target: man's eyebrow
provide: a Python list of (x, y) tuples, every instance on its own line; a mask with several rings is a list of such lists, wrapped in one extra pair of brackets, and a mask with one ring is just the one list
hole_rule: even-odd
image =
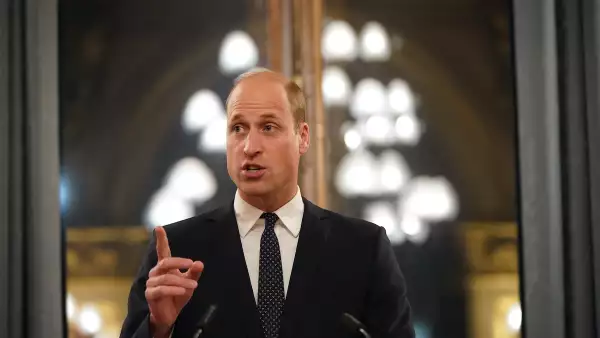
[(236, 122), (240, 120), (243, 120), (243, 116), (240, 114), (236, 113), (232, 113), (230, 116), (229, 122)]
[(280, 117), (276, 114), (268, 112), (261, 114), (261, 118), (266, 119), (280, 119)]
[[(280, 118), (279, 114), (277, 114), (270, 112), (265, 112), (260, 115), (261, 120), (262, 119), (269, 119), (280, 120)], [(230, 116), (229, 120), (230, 124), (232, 122), (236, 122), (240, 120), (244, 120), (244, 118), (242, 114), (237, 113), (233, 112)]]

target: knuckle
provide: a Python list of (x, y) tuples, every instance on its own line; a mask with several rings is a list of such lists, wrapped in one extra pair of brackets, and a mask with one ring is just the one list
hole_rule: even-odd
[(158, 267), (159, 271), (164, 271), (168, 270), (169, 264), (170, 263), (168, 259), (163, 259), (158, 263)]
[(156, 299), (161, 297), (163, 293), (163, 288), (160, 286), (156, 286), (152, 288), (151, 294), (153, 299)]
[(158, 277), (153, 277), (149, 278), (146, 282), (146, 286), (149, 287), (156, 286), (158, 281)]

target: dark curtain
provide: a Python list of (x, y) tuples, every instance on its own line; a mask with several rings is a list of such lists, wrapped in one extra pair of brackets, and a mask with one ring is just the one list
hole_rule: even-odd
[(589, 294), (589, 298), (595, 299), (593, 311), (595, 316), (591, 315), (596, 324), (595, 329), (596, 338), (600, 338), (600, 0), (586, 0), (582, 7), (583, 22), (582, 27), (584, 46), (584, 58), (583, 56), (586, 90), (585, 110), (586, 124), (583, 129), (587, 131), (587, 153), (589, 168), (589, 193), (590, 217), (588, 225), (590, 226), (591, 250), (592, 260), (591, 267), (594, 273), (590, 276), (593, 280), (592, 286), (594, 292)]
[(524, 309), (524, 338), (554, 337), (559, 338), (600, 338), (600, 109), (599, 67), (600, 55), (600, 0), (569, 0), (529, 1), (513, 0), (515, 56), (519, 130), (520, 223), (522, 294)]
[(597, 75), (597, 59), (598, 45), (595, 40), (597, 33), (595, 21), (595, 0), (563, 0), (558, 2), (557, 25), (560, 94), (561, 102), (561, 142), (564, 159), (562, 163), (564, 195), (563, 197), (565, 246), (565, 272), (566, 331), (568, 337), (598, 337), (598, 326), (595, 315), (598, 304), (595, 299), (598, 271), (593, 267), (599, 264), (593, 253), (600, 250), (600, 243), (594, 243), (594, 219), (598, 217), (599, 201), (595, 195), (600, 175), (600, 171), (594, 170), (597, 165), (594, 161), (600, 148), (598, 142), (598, 108), (595, 104), (599, 93), (596, 85)]
[(5, 0), (0, 2), (0, 336), (8, 338), (37, 337), (64, 337), (64, 296), (60, 217), (58, 197), (59, 168), (58, 135), (56, 1), (29, 1)]

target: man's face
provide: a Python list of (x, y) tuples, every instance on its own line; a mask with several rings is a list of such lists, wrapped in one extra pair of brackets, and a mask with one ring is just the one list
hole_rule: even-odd
[(283, 83), (268, 74), (258, 74), (242, 80), (234, 89), (229, 97), (228, 112), (227, 147), (227, 165), (229, 174), (242, 194), (249, 196), (261, 197), (282, 192), (296, 187), (298, 179), (298, 171), (300, 156), (308, 150), (309, 138), (308, 125), (304, 123), (297, 125), (291, 111)]

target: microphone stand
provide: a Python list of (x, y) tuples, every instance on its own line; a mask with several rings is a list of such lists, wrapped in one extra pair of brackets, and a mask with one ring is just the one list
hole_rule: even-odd
[(215, 313), (217, 309), (217, 305), (212, 304), (214, 305), (210, 305), (197, 325), (197, 328), (193, 336), (193, 338), (199, 338), (203, 333), (205, 329), (210, 322), (214, 317)]

